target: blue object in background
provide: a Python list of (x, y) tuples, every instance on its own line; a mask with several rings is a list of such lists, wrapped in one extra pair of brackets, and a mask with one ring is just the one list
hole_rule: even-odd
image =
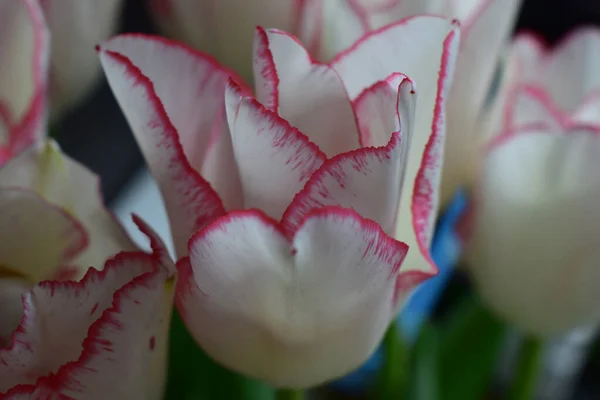
[[(414, 343), (419, 335), (421, 327), (431, 314), (452, 275), (454, 267), (459, 259), (462, 248), (462, 243), (456, 231), (457, 223), (466, 209), (468, 200), (466, 195), (463, 191), (459, 191), (445, 213), (440, 219), (433, 239), (431, 248), (432, 256), (439, 269), (438, 275), (421, 285), (409, 299), (398, 317), (398, 325), (409, 344)], [(332, 383), (331, 386), (339, 390), (353, 392), (364, 390), (376, 377), (377, 372), (383, 363), (383, 351), (379, 348), (366, 363), (354, 372)]]

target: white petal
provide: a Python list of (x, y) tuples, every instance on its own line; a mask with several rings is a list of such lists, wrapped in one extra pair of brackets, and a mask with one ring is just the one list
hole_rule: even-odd
[(494, 310), (524, 331), (537, 335), (553, 335), (563, 333), (582, 324), (600, 322), (600, 312), (597, 306), (600, 299), (596, 284), (600, 278), (599, 215), (596, 211), (600, 192), (600, 176), (596, 173), (600, 168), (600, 130), (586, 128), (574, 128), (570, 132), (530, 130), (521, 131), (496, 140), (486, 159), (476, 194), (473, 234), (469, 257), (471, 272), (482, 296)]
[(437, 214), (445, 129), (445, 100), (450, 87), (458, 45), (459, 34), (455, 25), (447, 20), (432, 16), (420, 16), (401, 21), (366, 36), (334, 60), (332, 64), (341, 77), (352, 99), (359, 95), (365, 88), (395, 72), (406, 74), (414, 83), (418, 94), (415, 120), (406, 176), (407, 190), (403, 190), (396, 238), (406, 241), (414, 249), (407, 258), (407, 267), (423, 271), (436, 271), (428, 251)]
[(231, 213), (194, 237), (190, 246), (190, 259), (179, 263), (181, 276), (178, 289), (178, 307), (192, 334), (207, 353), (228, 367), (240, 372), (263, 379), (276, 386), (289, 387), (303, 387), (312, 386), (345, 374), (365, 361), (378, 344), (395, 312), (395, 303), (398, 293), (397, 282), (407, 274), (399, 272), (408, 247), (385, 235), (377, 225), (346, 209), (325, 208), (310, 215), (290, 243), (281, 232), (276, 222), (255, 211)]
[(236, 162), (238, 166), (243, 190), (244, 208), (258, 208), (275, 218), (280, 218), (296, 193), (300, 191), (309, 178), (322, 164), (326, 158), (322, 152), (300, 132), (272, 111), (266, 109), (251, 97), (240, 97), (239, 87), (232, 83), (227, 92), (227, 110)]
[(41, 4), (52, 36), (51, 69), (51, 105), (54, 112), (63, 111), (68, 107), (83, 99), (101, 76), (100, 63), (93, 47), (116, 32), (120, 21), (120, 12), (125, 1), (121, 0), (42, 0)]
[(392, 90), (393, 80), (376, 85), (359, 100), (362, 105), (357, 115), (371, 123), (371, 132), (379, 141), (384, 131), (376, 132), (377, 124), (387, 125), (373, 120), (388, 121), (387, 141), (381, 147), (369, 147), (343, 154), (328, 160), (311, 178), (286, 211), (282, 220), (285, 232), (294, 232), (309, 213), (316, 209), (329, 205), (334, 205), (353, 209), (362, 216), (378, 223), (386, 234), (394, 235), (396, 227), (400, 200), (406, 168), (407, 155), (411, 140), (411, 129), (414, 118), (415, 95), (412, 84), (407, 78), (402, 79)]
[(284, 32), (272, 29), (265, 31), (258, 27), (255, 37), (255, 45), (254, 65), (257, 99), (267, 107), (275, 111), (292, 125), (308, 136), (328, 157), (358, 148), (358, 133), (354, 114), (348, 96), (340, 79), (334, 71), (326, 65), (314, 61), (297, 39)]
[[(112, 89), (131, 126), (152, 173), (159, 185), (169, 215), (177, 256), (185, 255), (187, 241), (191, 234), (225, 212), (223, 204), (217, 193), (193, 166), (194, 160), (186, 158), (187, 152), (182, 145), (186, 143), (184, 137), (190, 139), (189, 151), (194, 155), (208, 147), (214, 121), (218, 121), (218, 112), (224, 93), (217, 90), (224, 76), (222, 71), (214, 63), (182, 46), (162, 39), (125, 34), (106, 43), (99, 49), (102, 64)], [(199, 100), (209, 107), (206, 112), (195, 112)], [(204, 77), (209, 89), (208, 93), (203, 91), (202, 81)], [(185, 101), (181, 104), (178, 99), (181, 94)], [(233, 176), (223, 176), (226, 181)]]
[(55, 142), (48, 140), (38, 143), (10, 161), (0, 171), (0, 187), (17, 187), (34, 191), (50, 203), (65, 210), (76, 218), (83, 226), (89, 238), (90, 245), (73, 260), (73, 265), (79, 267), (80, 274), (75, 277), (81, 277), (91, 265), (101, 265), (110, 256), (120, 251), (136, 250), (130, 239), (116, 219), (103, 203), (98, 176), (63, 153)]
[(450, 6), (445, 15), (459, 19), (461, 23), (461, 37), (460, 54), (457, 60), (456, 71), (447, 103), (447, 139), (445, 148), (442, 187), (442, 203), (447, 204), (461, 185), (472, 183), (476, 170), (474, 162), (480, 149), (477, 144), (481, 139), (478, 123), (491, 87), (501, 51), (507, 43), (514, 24), (521, 0), (456, 0), (447, 2)]
[(15, 274), (32, 282), (53, 278), (59, 273), (61, 268), (69, 265), (73, 260), (88, 244), (88, 238), (83, 227), (63, 210), (49, 203), (31, 191), (6, 187), (0, 189), (0, 260), (0, 266)]

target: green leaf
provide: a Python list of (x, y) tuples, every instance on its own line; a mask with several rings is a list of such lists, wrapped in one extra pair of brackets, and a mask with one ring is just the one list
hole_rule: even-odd
[(440, 400), (439, 366), (440, 352), (440, 336), (439, 329), (430, 324), (425, 324), (422, 328), (420, 336), (413, 353), (413, 365), (408, 399), (415, 400)]
[(383, 341), (384, 359), (384, 363), (381, 369), (379, 379), (379, 384), (377, 389), (378, 399), (383, 400), (395, 400), (403, 397), (402, 395), (406, 392), (408, 375), (410, 368), (410, 350), (405, 340), (397, 326), (396, 321), (392, 321), (387, 331)]
[(274, 390), (265, 384), (229, 371), (212, 361), (198, 346), (187, 330), (176, 309), (173, 314), (170, 333), (168, 371), (168, 379), (165, 400), (206, 400), (229, 399), (252, 400), (274, 400)]
[(488, 390), (497, 365), (497, 361), (504, 342), (506, 331), (505, 325), (485, 308), (477, 297), (470, 294), (456, 307), (446, 321), (440, 348), (440, 366), (441, 400), (479, 400)]

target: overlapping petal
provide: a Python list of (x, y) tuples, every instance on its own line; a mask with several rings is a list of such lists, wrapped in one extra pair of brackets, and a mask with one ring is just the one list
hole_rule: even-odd
[[(428, 251), (439, 204), (439, 192), (445, 133), (445, 106), (452, 79), (459, 42), (459, 33), (457, 27), (442, 17), (425, 16), (416, 18), (410, 18), (367, 35), (346, 51), (337, 56), (332, 62), (332, 67), (340, 76), (351, 99), (355, 99), (364, 89), (396, 72), (402, 72), (413, 81), (418, 92), (415, 115), (414, 132), (410, 147), (406, 175), (407, 190), (402, 191), (400, 213), (395, 237), (404, 239), (411, 247), (420, 250), (409, 253), (407, 263), (409, 267), (423, 271), (436, 271)], [(420, 44), (416, 47), (409, 37), (420, 37)], [(374, 63), (364, 62), (376, 57), (380, 62)]]
[(597, 281), (600, 277), (598, 243), (600, 222), (596, 210), (600, 192), (600, 180), (596, 172), (599, 168), (600, 132), (596, 127), (572, 126), (567, 130), (560, 129), (526, 128), (498, 137), (492, 144), (483, 166), (475, 195), (474, 220), (469, 259), (472, 266), (471, 272), (484, 299), (501, 315), (529, 333), (547, 336), (563, 333), (581, 324), (599, 322)]
[(172, 265), (164, 264), (167, 260), (158, 253), (151, 255), (143, 253), (122, 253), (107, 262), (101, 272), (92, 268), (80, 282), (65, 282), (49, 281), (40, 283), (23, 296), (24, 315), (19, 327), (13, 334), (9, 347), (0, 349), (0, 399), (22, 398), (26, 399), (49, 398), (96, 399), (115, 398), (142, 399), (161, 399), (164, 380), (166, 348), (173, 292)]
[[(536, 36), (528, 33), (521, 34), (513, 42), (507, 60), (500, 95), (492, 110), (493, 114), (489, 127), (492, 131), (492, 136), (501, 132), (527, 123), (544, 121), (546, 115), (538, 113), (540, 109), (551, 110), (555, 120), (560, 120), (563, 124), (578, 123), (600, 123), (600, 80), (595, 72), (600, 66), (600, 30), (593, 28), (578, 28), (552, 49)], [(519, 107), (525, 102), (528, 107)]]
[(301, 3), (293, 0), (282, 0), (278, 1), (264, 0), (243, 1), (237, 0), (154, 0), (150, 2), (153, 13), (160, 26), (167, 35), (186, 42), (193, 46), (214, 56), (227, 67), (232, 68), (239, 72), (247, 79), (251, 79), (252, 35), (256, 26), (267, 26), (291, 31), (295, 30), (298, 9)]
[(403, 276), (400, 267), (407, 251), (406, 245), (390, 238), (374, 223), (347, 209), (326, 208), (308, 215), (292, 239), (287, 239), (275, 221), (256, 211), (230, 213), (194, 236), (190, 243), (190, 256), (179, 264), (181, 276), (177, 297), (178, 306), (190, 330), (211, 356), (231, 368), (266, 380), (277, 386), (290, 387), (307, 387), (344, 374), (364, 361), (377, 345), (395, 312), (396, 281)]
[(45, 140), (37, 143), (10, 161), (0, 169), (0, 189), (8, 187), (16, 187), (35, 192), (49, 203), (66, 211), (81, 223), (91, 244), (73, 260), (71, 265), (78, 268), (74, 278), (82, 277), (89, 266), (101, 264), (108, 257), (121, 251), (127, 251), (136, 249), (128, 236), (112, 214), (104, 206), (100, 190), (99, 178), (86, 168), (62, 153), (56, 143), (51, 140)]

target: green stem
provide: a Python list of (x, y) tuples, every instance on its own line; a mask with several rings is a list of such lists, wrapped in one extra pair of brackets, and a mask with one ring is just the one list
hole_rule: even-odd
[(379, 400), (396, 400), (404, 394), (406, 366), (408, 359), (405, 346), (395, 321), (390, 324), (383, 341), (384, 355), (384, 364), (381, 371), (380, 392)]
[(305, 397), (305, 392), (302, 390), (284, 389), (280, 389), (276, 391), (276, 397), (275, 395), (276, 400), (305, 400), (306, 396)]
[(541, 365), (543, 349), (543, 342), (539, 339), (530, 337), (526, 337), (523, 342), (519, 351), (519, 357), (516, 371), (512, 386), (509, 393), (508, 400), (530, 400), (534, 398), (538, 380)]

